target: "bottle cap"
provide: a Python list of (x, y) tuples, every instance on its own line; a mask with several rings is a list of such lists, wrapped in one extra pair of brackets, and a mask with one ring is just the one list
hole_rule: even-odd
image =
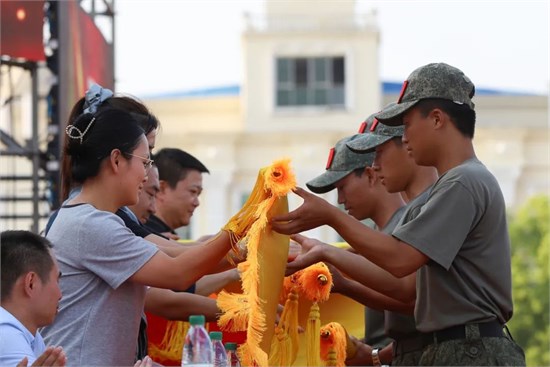
[(229, 351), (236, 351), (237, 349), (237, 344), (233, 342), (229, 342), (225, 343), (225, 349)]
[(189, 318), (189, 322), (192, 326), (203, 325), (205, 324), (205, 316), (203, 315), (191, 315)]
[(217, 331), (213, 331), (209, 333), (209, 335), (211, 340), (222, 340), (222, 332)]

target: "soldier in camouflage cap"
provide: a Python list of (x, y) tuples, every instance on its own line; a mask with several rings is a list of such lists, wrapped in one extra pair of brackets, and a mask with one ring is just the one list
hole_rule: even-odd
[(421, 67), (413, 71), (403, 84), (400, 95), (396, 104), (388, 107), (376, 115), (376, 118), (385, 124), (391, 126), (402, 125), (402, 115), (420, 101), (424, 99), (431, 99), (433, 98), (449, 100), (460, 105), (465, 105), (474, 110), (474, 103), (471, 101), (475, 93), (475, 86), (471, 81), (462, 71), (457, 68), (444, 63), (433, 63)]
[(306, 183), (307, 187), (313, 192), (320, 194), (328, 192), (335, 188), (334, 184), (357, 169), (373, 166), (374, 154), (362, 154), (354, 153), (346, 147), (347, 143), (360, 137), (363, 134), (356, 134), (342, 139), (336, 143), (335, 147), (330, 150), (325, 172), (322, 174)]
[[(404, 124), (405, 128), (402, 142), (418, 165), (436, 167), (439, 179), (428, 192), (426, 200), (416, 215), (405, 224), (397, 226), (391, 235), (384, 235), (365, 227), (348, 226), (343, 218), (330, 222), (344, 239), (351, 238), (348, 242), (369, 260), (400, 279), (415, 273), (417, 278), (405, 291), (416, 290), (414, 314), (417, 329), (425, 334), (424, 349), (418, 365), (526, 365), (523, 351), (503, 328), (513, 315), (510, 244), (506, 219), (506, 205), (497, 180), (492, 174), (476, 157), (473, 141), (476, 117), (472, 98), (475, 92), (474, 84), (459, 70), (446, 64), (429, 64), (414, 71), (404, 85), (397, 105), (375, 116), (382, 122), (392, 125)], [(328, 223), (317, 219), (314, 212), (304, 213), (302, 207), (310, 204), (305, 202), (302, 206), (287, 214), (271, 218), (272, 228), (279, 233), (290, 234), (310, 229)]]
[[(384, 125), (374, 118), (371, 124), (362, 126), (363, 136), (347, 144), (351, 150), (365, 153), (376, 152), (373, 168), (388, 192), (393, 193), (403, 192), (409, 200), (397, 225), (404, 225), (414, 217), (426, 200), (429, 189), (437, 179), (437, 173), (433, 167), (425, 167), (416, 165), (413, 158), (409, 156), (406, 149), (401, 140), (404, 132), (403, 126), (392, 126)], [(394, 339), (391, 366), (414, 366), (419, 364), (423, 349), (422, 335), (416, 328), (414, 317), (396, 312), (385, 310), (385, 331), (388, 336)], [(407, 277), (399, 280), (414, 284), (417, 276), (413, 273)], [(383, 109), (391, 108), (396, 103), (391, 103)], [(370, 276), (375, 278), (375, 273)]]
[[(367, 132), (362, 136), (347, 143), (347, 147), (353, 151), (359, 153), (367, 153), (375, 151), (376, 147), (396, 137), (402, 137), (404, 129), (402, 126), (390, 126), (380, 123), (378, 119), (373, 115), (373, 118), (370, 124), (363, 125), (364, 127), (362, 132)], [(393, 102), (385, 107), (383, 111), (397, 104)]]
[[(375, 153), (361, 154), (353, 152), (347, 148), (346, 144), (366, 134), (360, 133), (340, 140), (330, 150), (325, 172), (305, 184), (312, 191), (319, 194), (324, 193), (337, 189), (338, 203), (343, 206), (347, 214), (317, 196), (310, 194), (316, 198), (318, 205), (323, 202), (323, 206), (335, 209), (340, 215), (354, 219), (359, 225), (364, 226), (359, 221), (370, 218), (381, 231), (391, 232), (401, 216), (404, 201), (399, 193), (389, 193), (382, 184), (376, 173), (372, 168)], [(365, 307), (365, 333), (364, 344), (357, 341), (356, 346), (362, 353), (357, 353), (355, 359), (346, 361), (355, 365), (367, 365), (372, 363), (371, 356), (372, 350), (381, 350), (378, 358), (388, 364), (391, 360), (391, 347), (393, 340), (387, 337), (384, 328), (385, 320), (383, 311)], [(292, 264), (297, 268), (301, 268), (300, 263), (305, 266), (310, 265), (308, 261), (317, 256), (329, 256), (326, 258), (318, 259), (314, 262), (327, 261), (343, 271), (356, 271), (355, 262), (360, 255), (354, 254), (342, 249), (324, 244), (319, 241), (296, 235), (291, 238), (302, 245), (302, 253)], [(359, 294), (372, 294), (372, 291), (360, 286), (353, 281), (335, 281), (335, 290), (340, 292), (349, 297), (360, 297)], [(362, 125), (360, 132), (364, 132), (366, 126), (372, 125), (375, 116), (371, 114)], [(318, 216), (323, 216), (325, 212), (316, 205), (309, 208)], [(314, 246), (321, 246), (322, 251), (312, 251), (310, 257), (306, 254)], [(411, 305), (393, 301), (404, 309)], [(343, 277), (334, 275), (335, 279), (343, 279)], [(333, 268), (333, 274), (337, 274)]]

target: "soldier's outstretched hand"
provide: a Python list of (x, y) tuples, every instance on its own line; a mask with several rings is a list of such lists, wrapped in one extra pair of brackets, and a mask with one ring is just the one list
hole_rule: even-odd
[(340, 210), (335, 207), (322, 198), (303, 189), (298, 186), (293, 192), (305, 200), (303, 204), (295, 210), (283, 215), (274, 216), (271, 220), (272, 229), (279, 233), (290, 235), (309, 230), (330, 223), (333, 217), (334, 213)]
[(325, 260), (325, 251), (331, 246), (318, 240), (299, 234), (291, 235), (291, 239), (301, 245), (302, 250), (301, 253), (292, 261), (287, 264), (286, 275), (291, 275), (297, 271), (316, 263)]

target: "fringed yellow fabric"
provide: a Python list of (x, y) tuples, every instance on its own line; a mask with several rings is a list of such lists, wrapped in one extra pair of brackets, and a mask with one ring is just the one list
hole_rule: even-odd
[(321, 366), (320, 351), (320, 315), (318, 302), (324, 302), (329, 298), (332, 285), (332, 276), (327, 266), (323, 263), (319, 262), (308, 267), (296, 273), (296, 277), (299, 288), (300, 295), (314, 303), (311, 307), (306, 328), (306, 362), (308, 366)]
[(343, 326), (336, 322), (332, 322), (320, 328), (321, 352), (321, 358), (325, 363), (326, 366), (332, 366), (341, 367), (345, 366), (347, 343), (347, 334)]
[(224, 312), (218, 317), (218, 325), (226, 331), (233, 332), (241, 331), (245, 330), (248, 320), (250, 309), (248, 300), (248, 296), (239, 294), (231, 294), (223, 290), (218, 294), (217, 303), (218, 308)]
[(243, 207), (222, 229), (230, 233), (232, 244), (242, 240), (247, 246), (247, 259), (238, 265), (241, 275), (243, 295), (223, 293), (218, 297), (218, 307), (223, 311), (218, 323), (223, 330), (246, 330), (248, 340), (240, 346), (239, 352), (245, 365), (267, 366), (272, 341), (275, 330), (275, 320), (278, 298), (282, 285), (287, 260), (289, 241), (288, 237), (271, 231), (267, 224), (271, 216), (288, 212), (288, 206), (286, 194), (296, 186), (295, 177), (289, 166), (290, 159), (275, 161), (271, 166), (261, 169), (252, 193)]
[(184, 340), (189, 327), (189, 323), (182, 321), (168, 321), (165, 334), (161, 342), (158, 346), (153, 344), (149, 346), (148, 355), (154, 359), (162, 359), (177, 360), (181, 359)]

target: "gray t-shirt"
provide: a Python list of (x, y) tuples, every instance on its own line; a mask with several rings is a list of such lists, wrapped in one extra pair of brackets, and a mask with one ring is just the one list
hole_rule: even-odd
[[(418, 336), (419, 333), (416, 328), (415, 320), (413, 316), (385, 310), (384, 314), (385, 318), (385, 330), (386, 334), (395, 340), (399, 340), (403, 338), (409, 338)], [(401, 217), (398, 224), (392, 231), (415, 218), (419, 213), (421, 208), (427, 200), (431, 188), (429, 188), (409, 202), (405, 207), (404, 213)]]
[[(392, 342), (392, 339), (387, 336), (384, 329), (385, 317), (384, 312), (365, 307), (365, 343), (373, 347), (383, 347)], [(392, 232), (402, 216), (406, 207), (404, 205), (394, 213), (386, 225), (381, 231), (382, 232), (388, 234), (392, 233)]]
[(98, 210), (88, 204), (80, 204), (61, 208), (46, 237), (54, 244), (54, 250), (62, 275), (60, 282), (63, 297), (60, 302), (59, 312), (53, 324), (43, 329), (42, 334), (47, 344), (62, 346), (67, 356), (67, 364), (72, 365), (130, 366), (134, 363), (140, 319), (143, 310), (146, 286), (127, 280), (159, 251), (153, 244), (135, 235), (126, 227), (121, 219), (113, 213)]
[(473, 158), (450, 170), (440, 177), (434, 186), (427, 201), (416, 218), (392, 232), (395, 237), (413, 246), (430, 258), (429, 262), (417, 271), (417, 298), (415, 308), (415, 317), (418, 330), (426, 333), (462, 324), (495, 320), (504, 323), (512, 317), (510, 246), (508, 234), (504, 199), (496, 179), (479, 160)]

